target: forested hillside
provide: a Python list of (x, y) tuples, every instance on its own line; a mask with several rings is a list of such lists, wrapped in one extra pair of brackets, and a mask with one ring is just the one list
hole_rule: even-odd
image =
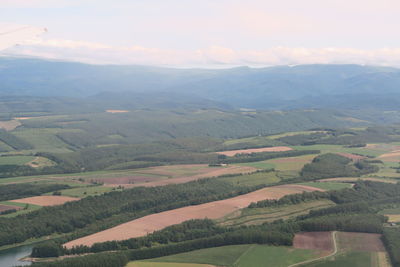
[(261, 109), (332, 108), (374, 108), (389, 110), (396, 108), (400, 102), (398, 87), (400, 83), (400, 72), (397, 68), (351, 65), (315, 65), (283, 66), (264, 68), (252, 68), (244, 67), (218, 70), (212, 69), (176, 69), (138, 66), (92, 65), (78, 63), (47, 61), (35, 59), (24, 59), (2, 58), (0, 62), (0, 95), (61, 96), (91, 96), (93, 101), (111, 101), (121, 97), (121, 93), (131, 92), (130, 106), (158, 106), (171, 107), (177, 104), (186, 106), (205, 105), (209, 107), (224, 104), (228, 106)]

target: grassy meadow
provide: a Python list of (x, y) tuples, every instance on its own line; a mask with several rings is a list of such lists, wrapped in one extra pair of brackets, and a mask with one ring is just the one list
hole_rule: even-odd
[[(145, 261), (144, 262), (177, 263), (190, 263), (209, 264), (217, 266), (238, 267), (257, 267), (261, 266), (270, 267), (285, 267), (291, 264), (303, 261), (317, 257), (318, 253), (311, 250), (295, 249), (288, 247), (284, 247), (261, 245), (235, 245), (231, 246), (228, 246), (205, 249), (158, 258)], [(147, 265), (143, 265), (143, 267), (147, 267)]]
[(283, 220), (289, 219), (301, 215), (307, 214), (311, 210), (316, 209), (320, 209), (330, 207), (336, 204), (329, 200), (316, 200), (293, 205), (288, 205), (281, 207), (255, 208), (246, 208), (218, 220), (221, 225), (230, 226), (257, 225), (282, 219)]

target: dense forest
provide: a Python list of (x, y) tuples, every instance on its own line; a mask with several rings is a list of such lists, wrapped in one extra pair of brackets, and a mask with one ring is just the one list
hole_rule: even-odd
[(379, 169), (378, 167), (365, 161), (361, 161), (353, 163), (351, 159), (341, 156), (337, 154), (328, 153), (315, 157), (311, 163), (305, 165), (301, 171), (301, 175), (304, 179), (313, 180), (322, 178), (339, 177), (356, 177), (369, 173), (377, 172)]

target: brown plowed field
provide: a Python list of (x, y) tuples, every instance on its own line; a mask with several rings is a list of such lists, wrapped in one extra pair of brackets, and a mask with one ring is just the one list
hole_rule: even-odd
[(193, 206), (189, 206), (173, 210), (158, 213), (146, 216), (88, 236), (64, 244), (68, 248), (79, 245), (85, 245), (90, 246), (95, 243), (116, 240), (125, 240), (131, 238), (143, 236), (171, 225), (178, 224), (191, 219), (201, 219), (205, 218), (216, 219), (227, 215), (239, 209), (245, 208), (251, 203), (266, 199), (278, 199), (286, 195), (291, 194), (300, 193), (306, 191), (324, 191), (310, 186), (294, 185), (283, 185), (281, 186), (268, 187), (247, 194), (228, 199)]
[[(157, 169), (153, 169), (148, 171), (149, 175), (151, 173), (155, 174), (164, 175), (164, 178), (158, 177), (140, 176), (120, 177), (100, 179), (97, 181), (103, 181), (105, 186), (110, 186), (115, 187), (121, 185), (127, 187), (136, 187), (143, 186), (147, 187), (158, 186), (162, 186), (170, 184), (175, 184), (184, 183), (200, 179), (206, 178), (215, 177), (227, 174), (238, 174), (251, 173), (257, 170), (256, 168), (248, 166), (230, 166), (228, 167), (220, 167), (206, 168), (198, 170), (195, 175), (185, 175), (181, 177), (177, 174), (172, 171), (168, 171), (168, 169), (157, 171)], [(172, 176), (176, 176), (173, 178), (166, 178), (166, 176)], [(192, 167), (196, 165), (194, 165), (187, 165)], [(160, 166), (155, 168), (161, 168)], [(165, 168), (166, 166), (162, 166)]]
[(304, 233), (299, 233), (295, 235), (293, 242), (293, 247), (295, 248), (302, 249), (321, 250), (329, 252), (334, 250), (334, 245), (332, 237), (332, 232), (302, 232)]
[(339, 248), (346, 250), (376, 252), (382, 252), (386, 251), (384, 246), (381, 240), (381, 235), (379, 234), (364, 233), (342, 232), (338, 232), (337, 235), (339, 242)]
[(236, 150), (224, 151), (216, 152), (217, 154), (229, 156), (234, 156), (237, 154), (246, 154), (264, 152), (280, 152), (293, 150), (292, 148), (284, 146), (280, 146), (276, 147), (268, 147), (252, 149)]
[(15, 120), (10, 120), (8, 121), (0, 121), (0, 128), (2, 128), (6, 130), (7, 131), (11, 131), (15, 129), (16, 128), (22, 124), (19, 121)]
[(6, 211), (9, 210), (14, 210), (12, 209), (18, 210), (23, 208), (19, 206), (6, 205), (0, 204), (0, 212)]
[(380, 159), (385, 160), (383, 161), (394, 162), (400, 162), (400, 152), (398, 151), (394, 151), (392, 152), (383, 154), (378, 157)]
[(335, 153), (337, 154), (344, 157), (348, 158), (354, 161), (358, 161), (364, 159), (368, 158), (367, 157), (354, 154), (348, 153)]
[(70, 197), (62, 196), (34, 196), (36, 197), (31, 197), (13, 200), (10, 201), (12, 202), (23, 203), (36, 205), (41, 206), (50, 206), (61, 205), (67, 202), (79, 200), (79, 198)]

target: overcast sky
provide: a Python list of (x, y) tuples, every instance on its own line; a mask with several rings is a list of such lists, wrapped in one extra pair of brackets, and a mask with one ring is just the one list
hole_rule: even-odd
[(132, 64), (217, 67), (243, 65), (258, 66), (285, 65), (316, 63), (350, 63), (400, 66), (400, 0), (392, 0), (223, 0), (116, 0), (112, 1), (96, 0), (0, 0), (0, 55), (30, 56), (79, 61), (91, 63)]

